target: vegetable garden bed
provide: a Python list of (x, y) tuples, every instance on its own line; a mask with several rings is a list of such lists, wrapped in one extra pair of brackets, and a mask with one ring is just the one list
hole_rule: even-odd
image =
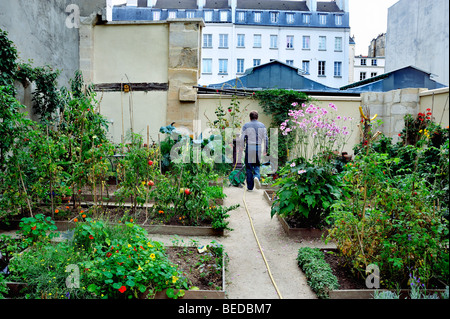
[[(290, 237), (294, 237), (304, 239), (319, 239), (324, 238), (323, 236), (327, 234), (327, 230), (323, 230), (315, 228), (308, 228), (296, 227), (292, 225), (289, 220), (277, 214), (275, 214), (286, 234)], [(275, 190), (264, 190), (264, 196), (265, 200), (271, 205), (272, 205), (274, 198), (275, 200), (276, 192)]]
[[(376, 294), (384, 293), (388, 292), (392, 293), (396, 293), (398, 298), (402, 299), (411, 298), (413, 291), (410, 289), (401, 289), (394, 291), (383, 288), (377, 289), (369, 289), (366, 285), (366, 278), (355, 276), (351, 271), (344, 263), (342, 257), (338, 256), (338, 249), (314, 249), (319, 255), (311, 252), (309, 258), (302, 257), (298, 257), (300, 267), (307, 274), (308, 282), (319, 296), (319, 298), (340, 299), (373, 299)], [(428, 289), (423, 293), (427, 296), (431, 296), (435, 295), (440, 297), (447, 291), (443, 289)], [(324, 262), (322, 266), (317, 266)], [(316, 269), (320, 269), (320, 273)], [(325, 268), (323, 265), (328, 265)]]

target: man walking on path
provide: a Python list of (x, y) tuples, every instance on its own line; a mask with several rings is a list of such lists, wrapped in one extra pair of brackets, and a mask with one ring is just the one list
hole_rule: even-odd
[[(261, 187), (260, 180), (260, 175), (261, 155), (266, 156), (268, 149), (268, 141), (267, 130), (264, 124), (258, 121), (258, 111), (250, 111), (250, 122), (245, 123), (242, 129), (242, 133), (240, 139), (241, 151), (245, 144), (245, 158), (244, 160), (246, 168), (246, 183), (248, 191), (252, 191), (254, 187), (259, 188)], [(264, 143), (265, 152), (262, 154), (262, 145)]]

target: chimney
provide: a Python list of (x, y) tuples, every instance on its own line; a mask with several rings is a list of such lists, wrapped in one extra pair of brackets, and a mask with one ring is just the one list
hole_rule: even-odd
[(202, 10), (205, 5), (206, 1), (207, 0), (197, 0), (197, 6), (199, 10)]
[(317, 1), (315, 0), (307, 0), (307, 5), (310, 11), (317, 11)]
[(349, 0), (335, 0), (336, 3), (339, 8), (340, 9), (345, 12), (349, 12)]
[(237, 4), (237, 0), (228, 0), (228, 4), (231, 9), (232, 24), (233, 23), (235, 23), (236, 10)]

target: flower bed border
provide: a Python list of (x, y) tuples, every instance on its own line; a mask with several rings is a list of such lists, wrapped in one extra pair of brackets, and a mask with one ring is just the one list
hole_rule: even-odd
[[(179, 298), (180, 299), (226, 299), (226, 280), (225, 276), (226, 270), (226, 260), (225, 256), (222, 256), (222, 265), (223, 263), (222, 272), (222, 290), (185, 290), (184, 296)], [(6, 298), (10, 299), (21, 295), (21, 290), (27, 286), (27, 283), (21, 282), (6, 282), (7, 287), (9, 288)], [(170, 299), (166, 293), (167, 289), (156, 292), (152, 299)], [(177, 247), (175, 246), (167, 246), (164, 248)]]
[[(380, 292), (387, 291), (397, 292), (393, 290), (383, 289), (339, 289), (337, 290), (332, 290), (328, 292), (330, 299), (374, 299), (374, 295), (376, 291)], [(410, 289), (400, 289), (399, 293), (400, 299), (404, 299), (410, 295)], [(431, 295), (435, 293), (444, 293), (446, 289), (430, 289), (426, 291), (427, 295)], [(337, 252), (338, 250), (334, 248), (321, 248), (320, 252), (329, 251)]]

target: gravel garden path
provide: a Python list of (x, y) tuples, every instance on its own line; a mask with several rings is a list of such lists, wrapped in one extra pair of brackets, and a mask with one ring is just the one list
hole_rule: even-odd
[[(224, 245), (225, 250), (229, 257), (226, 269), (226, 293), (228, 299), (278, 299), (279, 295), (272, 282), (252, 230), (243, 200), (243, 188), (231, 187), (224, 187), (224, 193), (228, 196), (224, 201), (224, 205), (240, 204), (239, 208), (230, 212), (230, 226), (234, 231), (227, 231), (223, 237), (187, 237), (179, 236), (175, 239), (189, 245), (194, 240), (201, 244), (207, 244), (214, 240)], [(246, 193), (245, 200), (253, 222), (255, 230), (275, 283), (283, 299), (317, 299), (316, 295), (309, 287), (305, 277), (296, 262), (298, 249), (303, 246), (326, 248), (330, 248), (334, 245), (326, 244), (319, 240), (313, 241), (303, 241), (294, 238), (290, 238), (286, 235), (277, 219), (270, 216), (270, 206), (263, 197), (263, 190), (256, 190)], [(152, 234), (151, 238), (167, 244), (174, 244), (174, 236)]]

